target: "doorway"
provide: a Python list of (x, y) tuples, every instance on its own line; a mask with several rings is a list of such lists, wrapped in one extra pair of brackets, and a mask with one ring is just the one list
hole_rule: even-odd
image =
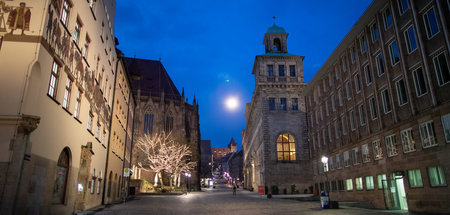
[(391, 179), (383, 180), (383, 190), (385, 198), (386, 207), (389, 209), (396, 210), (408, 210), (407, 202), (406, 193), (404, 185), (404, 181), (403, 174), (395, 173), (391, 174)]

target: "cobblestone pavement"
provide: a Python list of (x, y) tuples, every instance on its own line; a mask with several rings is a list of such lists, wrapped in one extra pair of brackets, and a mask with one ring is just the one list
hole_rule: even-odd
[(343, 206), (339, 209), (330, 209), (324, 210), (320, 209), (320, 203), (316, 201), (300, 201), (274, 198), (270, 199), (260, 196), (255, 192), (249, 192), (245, 190), (238, 189), (236, 197), (232, 195), (232, 190), (228, 187), (222, 186), (215, 189), (207, 189), (200, 192), (192, 192), (186, 195), (176, 196), (138, 196), (134, 199), (123, 204), (117, 204), (95, 213), (96, 215), (123, 214), (130, 214), (134, 215), (147, 214), (211, 214), (217, 215), (222, 214), (242, 214), (246, 215), (257, 214), (308, 214), (340, 214), (344, 215), (361, 214), (394, 214), (396, 215), (409, 213), (402, 211), (393, 211), (366, 209), (362, 208)]

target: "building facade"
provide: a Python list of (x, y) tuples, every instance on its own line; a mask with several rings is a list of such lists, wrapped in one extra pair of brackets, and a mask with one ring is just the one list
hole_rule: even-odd
[(242, 151), (232, 153), (232, 154), (228, 160), (228, 164), (229, 174), (232, 179), (233, 184), (242, 185), (243, 175), (243, 151), (241, 150)]
[[(152, 135), (163, 132), (168, 133), (170, 132), (175, 141), (181, 144), (185, 144), (190, 147), (192, 154), (190, 160), (197, 162), (196, 167), (191, 171), (190, 186), (193, 189), (200, 189), (200, 130), (198, 108), (198, 102), (194, 97), (192, 106), (184, 96), (184, 91), (180, 94), (164, 67), (160, 61), (132, 58), (124, 58), (125, 66), (132, 80), (131, 85), (133, 93), (137, 101), (134, 131), (134, 139), (138, 138), (146, 134)], [(143, 171), (137, 164), (143, 157), (142, 151), (134, 150), (132, 162), (135, 176), (136, 179), (145, 179), (150, 182), (154, 181), (154, 172)], [(170, 184), (167, 175), (164, 180), (166, 185)], [(184, 185), (184, 175), (180, 182)]]
[(213, 159), (212, 154), (211, 144), (211, 140), (201, 140), (201, 156), (200, 175), (202, 179), (205, 178), (212, 178)]
[[(342, 201), (363, 201), (371, 203), (375, 208), (401, 209), (417, 212), (449, 213), (450, 209), (448, 181), (450, 177), (449, 169), (450, 165), (450, 105), (449, 38), (450, 8), (449, 1), (389, 0), (378, 0), (373, 2), (356, 23), (314, 77), (305, 90), (309, 123), (309, 136), (314, 176), (315, 189), (329, 191), (331, 200)], [(320, 159), (324, 156), (328, 157), (328, 162), (323, 166)]]
[(302, 92), (305, 85), (303, 78), (303, 61), (304, 57), (291, 54), (287, 52), (287, 40), (288, 34), (285, 30), (274, 23), (267, 31), (264, 36), (265, 54), (256, 56), (252, 73), (255, 77), (255, 88), (251, 103), (247, 103), (245, 111), (246, 127), (242, 132), (242, 146), (244, 153), (244, 178), (246, 187), (255, 189), (259, 186), (273, 187), (281, 190), (285, 188), (288, 190), (293, 183), (302, 190), (310, 186), (312, 172), (309, 166), (309, 151), (307, 138), (306, 114)]
[(0, 62), (2, 73), (0, 96), (2, 100), (0, 122), (1, 214), (68, 214), (98, 206), (102, 203), (103, 184), (107, 182), (105, 168), (109, 142), (108, 137), (110, 132), (117, 61), (114, 34), (115, 0), (97, 1), (93, 0), (85, 1), (57, 0), (37, 1), (0, 1)]

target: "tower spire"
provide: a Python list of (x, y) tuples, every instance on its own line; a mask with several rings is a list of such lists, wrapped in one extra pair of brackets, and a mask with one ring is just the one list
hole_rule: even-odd
[(275, 16), (271, 17), (273, 18), (273, 24), (275, 25), (276, 24), (275, 21), (276, 17)]

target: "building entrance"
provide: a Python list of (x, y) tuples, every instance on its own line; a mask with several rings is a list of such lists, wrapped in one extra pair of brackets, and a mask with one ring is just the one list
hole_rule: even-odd
[(400, 174), (393, 173), (391, 177), (391, 179), (383, 180), (383, 189), (385, 200), (386, 206), (388, 209), (395, 210), (408, 210), (406, 195), (406, 194), (404, 186), (403, 176)]

